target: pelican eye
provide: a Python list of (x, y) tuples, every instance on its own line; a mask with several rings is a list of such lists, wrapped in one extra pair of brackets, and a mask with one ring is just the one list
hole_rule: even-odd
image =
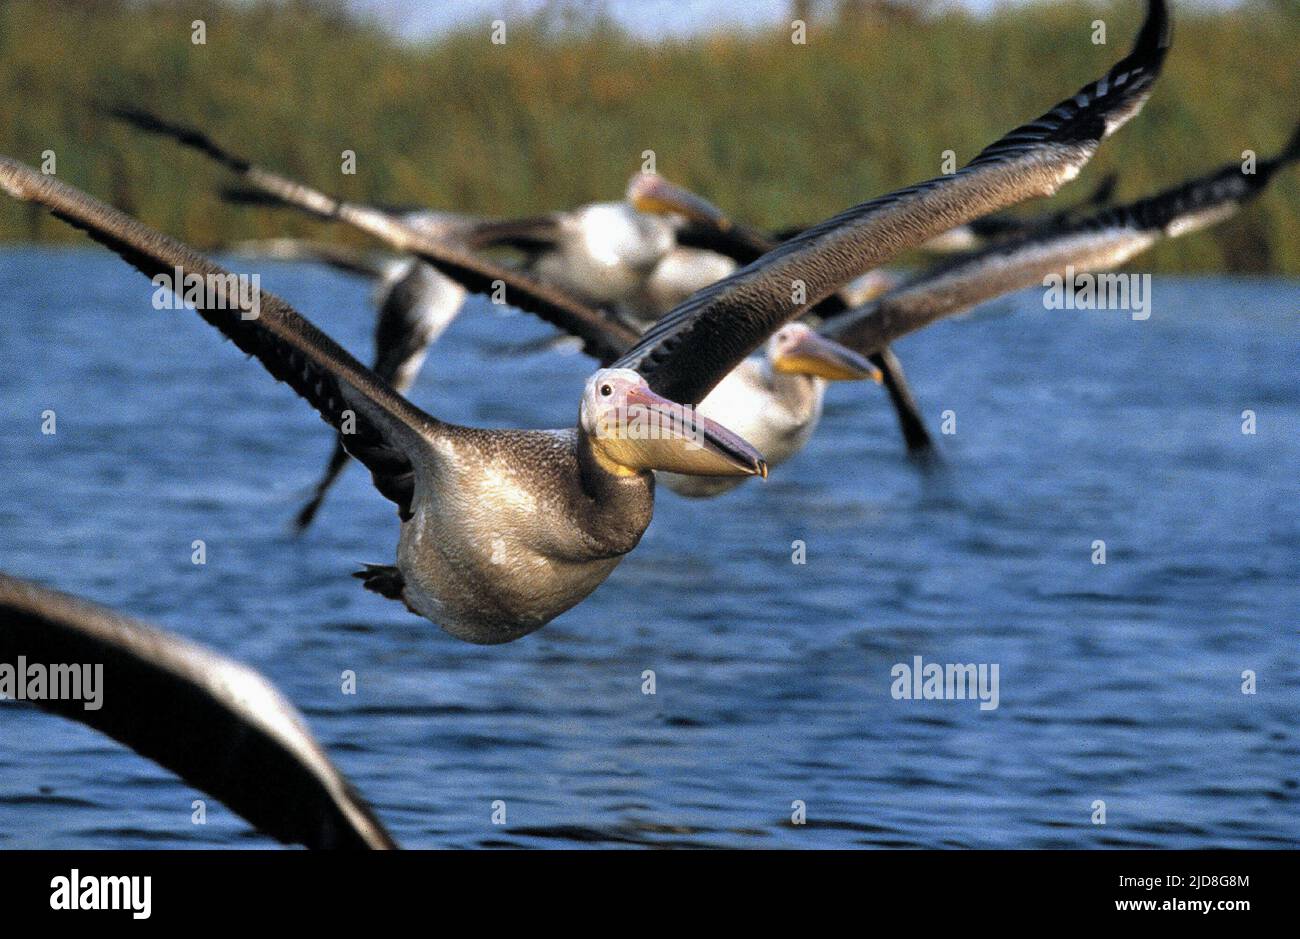
[(606, 383), (601, 386), (599, 390), (600, 396), (609, 397), (613, 392), (612, 385)]

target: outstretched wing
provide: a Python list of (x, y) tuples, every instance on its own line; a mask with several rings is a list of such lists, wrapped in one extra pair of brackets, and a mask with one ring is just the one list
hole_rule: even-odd
[(1105, 138), (1138, 112), (1149, 95), (1169, 47), (1169, 23), (1165, 0), (1149, 0), (1149, 11), (1133, 52), (1103, 76), (1035, 121), (1018, 128), (990, 146), (959, 172), (909, 187), (855, 207), (800, 234), (723, 281), (701, 291), (657, 322), (633, 349), (614, 364), (639, 371), (657, 392), (681, 403), (698, 403), (722, 378), (781, 325), (804, 312), (856, 276), (946, 230), (1024, 199), (1049, 195), (1078, 174)]
[(1300, 130), (1290, 146), (1277, 157), (1259, 162), (1253, 174), (1243, 173), (1240, 164), (1229, 164), (1148, 198), (1036, 229), (1032, 234), (956, 258), (922, 274), (879, 299), (822, 325), (822, 331), (829, 337), (864, 354), (946, 317), (1003, 294), (1041, 284), (1048, 275), (1063, 275), (1068, 267), (1080, 273), (1116, 267), (1161, 240), (1194, 232), (1231, 217), (1263, 191), (1281, 168), (1300, 159)]
[[(257, 358), (272, 376), (288, 384), (343, 436), (348, 450), (370, 469), (380, 492), (397, 503), (403, 518), (409, 517), (414, 485), (414, 453), (426, 444), (426, 436), (446, 431), (448, 427), (414, 406), (278, 297), (263, 291), (222, 290), (221, 294), (204, 290), (193, 308), (245, 352)], [(44, 206), (57, 217), (84, 231), (152, 279), (161, 276), (179, 294), (187, 288), (176, 278), (202, 278), (204, 283), (236, 284), (237, 278), (180, 243), (147, 227), (119, 211), (58, 180), (5, 157), (0, 157), (0, 187), (14, 198)]]
[(32, 702), (40, 707), (103, 732), (221, 801), (257, 828), (282, 841), (317, 848), (396, 848), (396, 844), (372, 811), (326, 755), (292, 705), (260, 674), (198, 645), (97, 606), (0, 574), (0, 662), (12, 664), (22, 655), (31, 667), (90, 663), (103, 669), (96, 689), (99, 707), (88, 710), (84, 685), (81, 699), (49, 699)]

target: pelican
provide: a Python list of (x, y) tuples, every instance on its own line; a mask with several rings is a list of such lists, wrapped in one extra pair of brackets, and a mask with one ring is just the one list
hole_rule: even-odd
[[(785, 325), (769, 339), (763, 355), (748, 357), (729, 373), (699, 402), (697, 413), (716, 420), (728, 420), (728, 426), (762, 452), (770, 469), (778, 467), (803, 449), (820, 421), (827, 382), (871, 379), (880, 383), (883, 374), (868, 359), (818, 333), (801, 321)], [(744, 478), (694, 475), (659, 472), (656, 478), (679, 495), (696, 498), (714, 497), (737, 487)]]
[[(222, 191), (236, 203), (291, 206), (316, 217), (343, 221), (382, 238), (394, 249), (425, 236), (467, 249), (508, 246), (532, 252), (524, 271), (587, 310), (581, 317), (596, 320), (592, 307), (613, 309), (618, 320), (641, 332), (655, 318), (774, 247), (776, 242), (734, 224), (706, 200), (653, 174), (640, 173), (629, 182), (625, 203), (603, 203), (529, 219), (485, 221), (442, 213), (426, 213), (435, 221), (426, 224), (420, 214), (346, 203), (234, 155), (195, 128), (178, 125), (139, 109), (116, 107), (108, 113), (148, 133), (164, 136), (210, 157), (239, 175), (246, 185)], [(820, 418), (822, 391), (751, 370), (745, 381), (752, 393), (785, 397), (772, 405), (772, 415), (789, 430), (770, 438), (774, 443), (801, 440), (788, 454), (802, 446)], [(382, 365), (390, 360), (413, 363), (406, 390), (440, 330), (419, 331), (420, 320), (399, 303), (382, 314), (376, 332), (376, 361)], [(910, 453), (924, 456), (933, 445), (896, 356), (888, 349), (873, 354), (870, 365), (852, 379), (882, 375)], [(347, 461), (346, 451), (338, 443), (322, 478), (295, 521), (300, 533), (311, 523), (325, 495)], [(866, 272), (819, 306), (819, 312), (847, 310), (848, 299), (874, 295), (880, 284), (879, 272)], [(353, 253), (332, 249), (320, 253), (309, 247), (292, 249), (350, 271), (361, 263)], [(720, 482), (689, 484), (678, 479), (672, 488), (704, 495), (725, 491)], [(822, 350), (833, 354), (821, 371), (842, 372), (847, 350)], [(604, 349), (627, 349), (626, 331), (613, 330)], [(508, 269), (500, 268), (499, 282), (527, 289)], [(675, 246), (672, 234), (680, 228), (696, 246)], [(572, 286), (586, 278), (595, 286), (584, 291)], [(379, 229), (372, 223), (377, 217), (387, 220)]]
[(41, 664), (48, 675), (52, 666), (102, 665), (100, 707), (88, 710), (83, 700), (33, 700), (39, 707), (101, 731), (219, 800), (259, 830), (281, 841), (316, 848), (396, 848), (393, 838), (312, 736), (299, 712), (259, 673), (198, 644), (67, 595), (0, 573), (0, 663), (13, 666), (22, 658), (27, 669)]
[[(707, 248), (738, 263), (751, 263), (778, 246), (778, 240), (734, 221), (706, 199), (656, 175), (644, 174), (633, 182), (636, 204), (644, 211), (678, 212), (687, 220), (678, 236), (683, 244)], [(820, 418), (825, 389), (825, 382), (806, 383), (797, 387), (787, 380), (782, 402), (770, 410), (770, 418), (756, 417), (750, 430), (758, 440), (771, 438), (760, 428), (773, 422), (790, 430), (779, 434), (780, 450), (771, 452), (755, 441), (769, 456), (772, 466), (778, 465), (772, 452), (784, 452), (787, 457), (800, 450), (811, 436)], [(869, 358), (888, 391), (902, 433), (909, 452), (920, 457), (932, 451), (933, 443), (897, 356), (887, 347), (872, 352)], [(877, 295), (893, 281), (873, 271), (859, 277), (815, 307), (814, 313), (823, 317), (836, 315)], [(688, 495), (713, 495), (707, 490), (715, 486), (722, 492), (735, 484), (681, 480), (670, 484), (675, 490)], [(763, 396), (765, 391), (775, 391), (771, 375), (752, 374), (747, 382), (749, 394)], [(768, 410), (761, 399), (748, 407), (749, 412)], [(708, 414), (707, 401), (700, 404)]]
[[(396, 565), (368, 565), (358, 574), (367, 589), (397, 600), (460, 639), (487, 644), (512, 641), (544, 625), (591, 593), (638, 542), (653, 513), (653, 470), (720, 475), (766, 475), (762, 455), (728, 430), (655, 392), (645, 379), (629, 368), (601, 369), (589, 378), (579, 403), (577, 426), (562, 430), (484, 430), (448, 424), (417, 408), (281, 300), (263, 291), (253, 301), (227, 296), (218, 304), (209, 295), (193, 301), (196, 312), (301, 395), (342, 435), (349, 453), (370, 468), (377, 490), (397, 504), (401, 522)], [(87, 232), (155, 281), (182, 271), (186, 277), (227, 284), (234, 276), (191, 250), (59, 180), (8, 158), (0, 158), (0, 187), (17, 199), (36, 203)], [(454, 250), (422, 238), (419, 243), (439, 252), (438, 262), (463, 275)], [(426, 261), (434, 256), (422, 248), (413, 252)]]
[(1253, 174), (1242, 173), (1241, 163), (1230, 163), (1146, 198), (1079, 217), (1056, 217), (1051, 224), (1034, 227), (1027, 235), (959, 257), (919, 276), (878, 300), (823, 322), (821, 330), (825, 336), (862, 353), (992, 298), (1016, 290), (1042, 285), (1047, 276), (1112, 269), (1163, 241), (1193, 233), (1230, 218), (1263, 193), (1280, 170), (1300, 160), (1300, 126), (1277, 156), (1259, 161)]
[[(762, 456), (728, 429), (693, 410), (722, 379), (777, 331), (857, 276), (936, 234), (1029, 197), (1051, 195), (1090, 161), (1102, 141), (1136, 114), (1148, 98), (1170, 42), (1166, 0), (1149, 0), (1149, 13), (1133, 51), (1102, 77), (1039, 118), (993, 143), (959, 171), (865, 202), (823, 222), (693, 297), (660, 320), (610, 366), (590, 376), (577, 406), (577, 426), (560, 430), (486, 430), (448, 424), (414, 406), (281, 300), (262, 291), (257, 310), (241, 295), (220, 303), (187, 294), (200, 315), (310, 403), (343, 436), (348, 451), (370, 469), (377, 489), (397, 504), (401, 524), (395, 565), (369, 565), (359, 575), (367, 588), (403, 603), (460, 639), (485, 644), (511, 641), (539, 628), (589, 595), (639, 541), (652, 517), (655, 471), (711, 476), (767, 474)], [(188, 277), (229, 282), (233, 276), (188, 248), (59, 180), (8, 158), (0, 158), (0, 187), (18, 200), (34, 203), (87, 232), (153, 280), (181, 269)], [(363, 220), (406, 241), (404, 249), (444, 270), (474, 280), (491, 274), (484, 263), (427, 239), (415, 243), (386, 217)], [(559, 318), (569, 308), (539, 284), (523, 308)], [(796, 279), (805, 285), (804, 303), (792, 302), (789, 285)]]

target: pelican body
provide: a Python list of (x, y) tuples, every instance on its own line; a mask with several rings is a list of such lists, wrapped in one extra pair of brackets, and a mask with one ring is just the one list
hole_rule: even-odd
[(529, 633), (579, 602), (606, 579), (622, 558), (637, 545), (653, 514), (654, 486), (652, 473), (619, 475), (602, 467), (585, 435), (573, 430), (496, 432), (463, 430), (453, 437), (432, 441), (431, 481), (414, 504), (412, 518), (402, 523), (397, 552), (398, 580), (392, 568), (368, 579), (370, 588), (401, 599), (414, 612), (438, 623), (453, 636), (477, 643), (507, 642)]

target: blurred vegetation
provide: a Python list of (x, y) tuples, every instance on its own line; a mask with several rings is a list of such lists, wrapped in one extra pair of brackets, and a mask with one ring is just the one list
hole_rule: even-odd
[[(646, 149), (655, 151), (659, 171), (697, 189), (747, 221), (774, 226), (815, 220), (878, 193), (937, 173), (948, 148), (963, 162), (996, 136), (1075, 90), (1128, 50), (1140, 13), (1138, 0), (1101, 4), (1078, 0), (1007, 9), (982, 19), (952, 12), (922, 17), (838, 16), (797, 0), (790, 8), (811, 10), (806, 46), (791, 44), (789, 29), (719, 27), (705, 36), (661, 41), (625, 34), (597, 12), (578, 24), (554, 15), (508, 20), (506, 45), (491, 45), (486, 19), (420, 44), (405, 42), (331, 3), (72, 2), (0, 0), (0, 152), (36, 164), (53, 149), (59, 176), (200, 247), (240, 238), (321, 232), (318, 224), (289, 214), (224, 206), (215, 195), (225, 177), (199, 157), (128, 131), (96, 113), (95, 102), (131, 103), (198, 125), (235, 150), (347, 197), (497, 215), (531, 213), (619, 197)], [(1108, 169), (1120, 170), (1120, 198), (1136, 198), (1255, 150), (1264, 156), (1279, 148), (1300, 116), (1300, 3), (1259, 0), (1228, 15), (1178, 7), (1174, 49), (1164, 77), (1145, 113), (1107, 144), (1085, 175), (1058, 198), (1063, 204), (1079, 199)], [(1143, 269), (1277, 271), (1300, 275), (1300, 173), (1288, 172), (1253, 209), (1211, 232), (1169, 243), (1141, 262)], [(71, 240), (78, 236), (39, 212), (0, 207), (0, 240)], [(356, 175), (339, 172), (344, 149), (357, 152)], [(1108, 45), (1093, 45), (1091, 23), (1106, 21)], [(206, 21), (206, 45), (190, 42), (194, 19)]]

